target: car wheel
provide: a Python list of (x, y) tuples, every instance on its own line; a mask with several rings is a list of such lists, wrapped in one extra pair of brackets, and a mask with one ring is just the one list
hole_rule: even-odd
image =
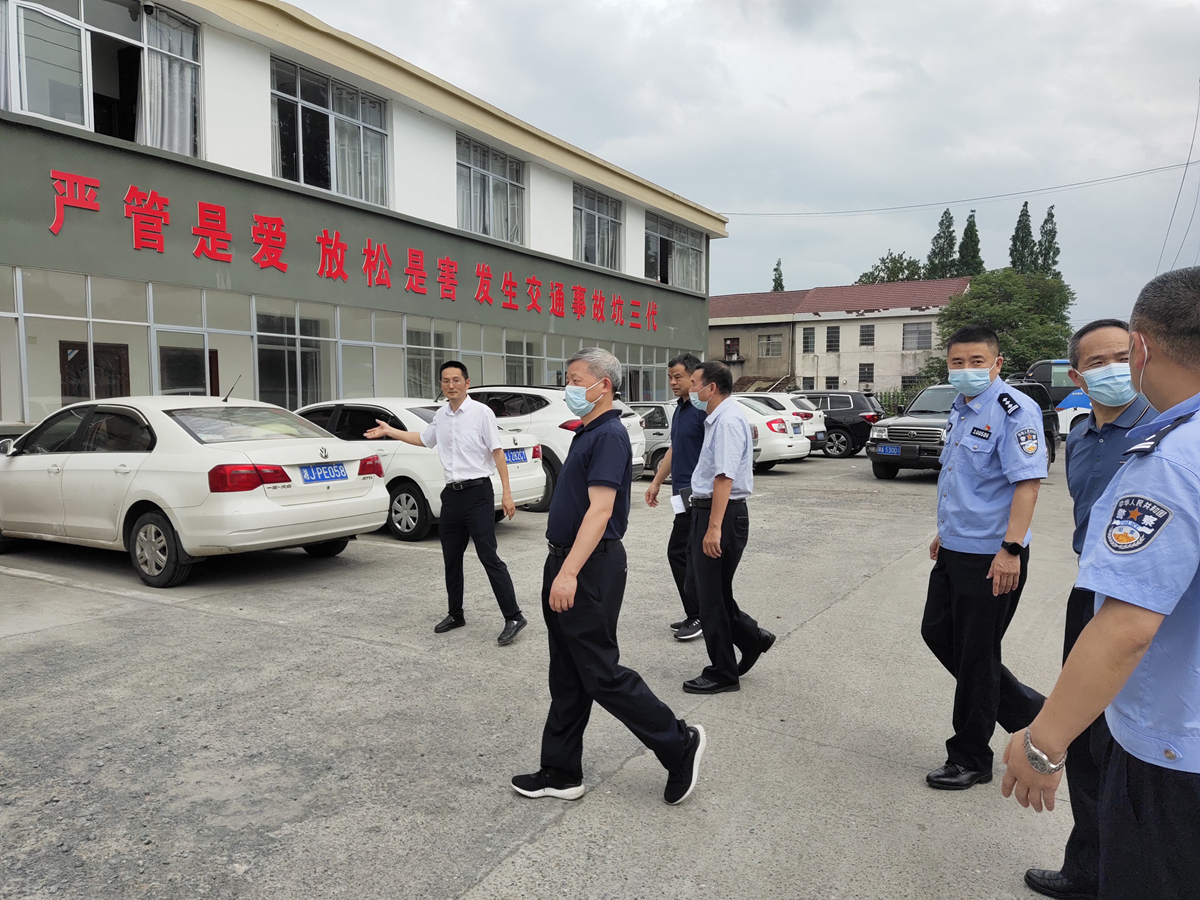
[(651, 460), (651, 464), (649, 470), (652, 478), (656, 476), (666, 454), (666, 450), (659, 450), (661, 451), (656, 451)]
[(884, 480), (888, 480), (896, 478), (900, 469), (900, 465), (893, 463), (885, 463), (874, 461), (872, 463), (872, 471), (875, 477)]
[(337, 539), (314, 544), (304, 545), (303, 549), (309, 555), (316, 558), (331, 558), (338, 555), (345, 550), (349, 543), (348, 539)]
[(0, 537), (0, 554), (8, 553), (16, 549), (20, 540), (1, 536)]
[(1070, 423), (1069, 430), (1074, 430), (1074, 428), (1082, 422), (1087, 420), (1088, 416), (1087, 414), (1081, 414), (1083, 415), (1078, 415), (1073, 418)]
[(419, 488), (411, 482), (401, 481), (389, 488), (390, 503), (387, 524), (389, 529), (397, 539), (410, 542), (422, 540), (428, 533), (432, 525), (431, 519), (425, 499)]
[(557, 480), (557, 470), (543, 457), (543, 468), (545, 480), (545, 486), (542, 498), (535, 503), (527, 504), (524, 508), (532, 512), (544, 512), (548, 511)]
[(836, 458), (846, 458), (855, 452), (852, 436), (846, 430), (834, 429), (826, 432), (826, 444), (823, 451), (827, 457)]
[(777, 463), (775, 460), (763, 463), (755, 463), (753, 466), (753, 472), (764, 472), (769, 471), (775, 467)]
[(158, 511), (146, 512), (137, 519), (130, 534), (129, 551), (135, 570), (142, 582), (151, 587), (166, 588), (181, 584), (191, 573), (192, 565), (181, 561), (180, 550), (175, 530), (166, 516)]

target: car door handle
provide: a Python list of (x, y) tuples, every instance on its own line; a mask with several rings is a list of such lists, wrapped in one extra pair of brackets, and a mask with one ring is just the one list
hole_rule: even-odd
[(130, 474), (131, 470), (127, 465), (122, 463), (115, 467), (114, 472), (121, 475), (126, 475)]
[(60, 474), (62, 470), (60, 466), (56, 464), (52, 464), (47, 470), (48, 474), (55, 475)]

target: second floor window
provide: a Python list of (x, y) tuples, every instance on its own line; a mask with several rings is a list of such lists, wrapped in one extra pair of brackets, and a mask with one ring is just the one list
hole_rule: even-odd
[(573, 259), (616, 270), (620, 268), (621, 219), (622, 203), (590, 188), (575, 183), (574, 188), (573, 231)]
[(826, 332), (826, 352), (831, 353), (840, 352), (840, 326), (828, 326)]
[(862, 347), (874, 347), (875, 343), (875, 324), (859, 325), (859, 345)]
[(462, 134), (457, 134), (457, 203), (459, 228), (518, 244), (523, 244), (524, 189), (523, 184), (524, 163), (503, 152), (491, 148)]
[(763, 334), (758, 336), (758, 355), (761, 357), (782, 357), (782, 334)]
[(724, 340), (725, 360), (737, 360), (740, 355), (740, 338), (728, 338)]
[(815, 353), (815, 327), (803, 327), (802, 332), (802, 353)]
[(860, 383), (874, 383), (874, 363), (860, 363), (858, 367), (858, 379)]
[(272, 98), (273, 174), (278, 177), (381, 205), (387, 205), (386, 162), (386, 105), (383, 100), (283, 60), (272, 59)]
[(705, 291), (705, 237), (703, 233), (655, 214), (647, 213), (645, 227), (645, 277), (665, 284), (669, 284), (695, 291)]
[(927, 350), (932, 349), (932, 323), (928, 322), (921, 323), (904, 323), (902, 333), (902, 350)]

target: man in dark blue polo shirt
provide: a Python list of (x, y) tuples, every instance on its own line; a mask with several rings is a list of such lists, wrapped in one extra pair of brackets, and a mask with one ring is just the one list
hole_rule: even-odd
[(707, 740), (703, 727), (686, 725), (652, 692), (637, 672), (620, 665), (616, 629), (627, 576), (626, 553), (621, 541), (628, 523), (632, 477), (632, 452), (628, 435), (612, 402), (621, 382), (622, 368), (615, 356), (598, 348), (584, 348), (568, 360), (565, 399), (572, 412), (583, 420), (559, 475), (548, 516), (549, 553), (543, 572), (542, 608), (548, 631), (551, 704), (543, 734), (540, 771), (512, 778), (513, 789), (527, 798), (555, 797), (574, 801), (584, 794), (581, 763), (583, 736), (594, 700), (628, 727), (657, 757), (669, 773), (663, 799), (674, 806), (692, 793)]
[[(1073, 550), (1082, 553), (1091, 511), (1124, 462), (1126, 451), (1137, 442), (1127, 436), (1132, 427), (1155, 420), (1157, 413), (1146, 399), (1135, 393), (1129, 372), (1130, 341), (1129, 324), (1117, 319), (1101, 319), (1088, 324), (1072, 335), (1068, 347), (1071, 379), (1091, 398), (1092, 414), (1072, 430), (1066, 441), (1066, 478), (1074, 506)], [(1029, 869), (1024, 879), (1032, 890), (1062, 900), (1097, 897), (1099, 879), (1099, 826), (1097, 813), (1100, 773), (1092, 748), (1094, 732), (1105, 730), (1101, 720), (1097, 720), (1070, 744), (1066, 766), (1071, 810), (1075, 824), (1066, 846), (1062, 870)], [(1095, 592), (1075, 586), (1068, 599), (1064, 637), (1064, 663), (1094, 612)]]
[(691, 375), (701, 363), (693, 354), (682, 354), (669, 361), (668, 380), (677, 402), (670, 424), (671, 444), (646, 493), (646, 502), (651, 507), (657, 507), (659, 488), (669, 472), (672, 482), (672, 506), (675, 516), (667, 548), (667, 557), (685, 612), (684, 620), (670, 624), (677, 640), (688, 641), (703, 635), (695, 578), (690, 559), (690, 537), (692, 513), (690, 504), (691, 478), (703, 444), (707, 412), (690, 401)]

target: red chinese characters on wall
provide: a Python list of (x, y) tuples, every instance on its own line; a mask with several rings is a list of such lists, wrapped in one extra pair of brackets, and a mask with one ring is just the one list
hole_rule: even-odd
[(367, 278), (368, 287), (381, 286), (391, 289), (390, 269), (392, 262), (386, 243), (375, 244), (369, 238), (362, 252), (365, 258), (363, 271)]
[(458, 267), (457, 262), (447, 257), (437, 259), (438, 274), (437, 281), (440, 286), (440, 295), (442, 299), (456, 300), (457, 275)]
[(629, 327), (636, 329), (641, 329), (642, 325), (640, 317), (640, 310), (641, 304), (639, 300), (630, 298), (629, 302), (629, 318), (630, 316)]
[(481, 303), (485, 302), (489, 305), (494, 304), (490, 292), (492, 276), (490, 266), (480, 263), (476, 265), (475, 273), (478, 280), (478, 284), (474, 299)]
[(100, 184), (99, 179), (78, 175), (57, 170), (50, 170), (54, 191), (55, 215), (49, 230), (56, 235), (60, 232), (64, 223), (66, 208), (75, 208), (99, 212), (98, 191)]
[(527, 293), (530, 299), (528, 304), (525, 306), (526, 311), (535, 311), (540, 314), (543, 310), (540, 301), (542, 282), (534, 276), (526, 277)]
[(578, 321), (587, 315), (587, 292), (585, 287), (581, 285), (576, 285), (572, 287), (573, 302), (572, 300), (572, 312)]
[(565, 311), (565, 303), (564, 284), (557, 282), (551, 282), (549, 287), (550, 301), (550, 315), (558, 317), (564, 317)]
[(606, 321), (605, 312), (605, 297), (601, 290), (597, 289), (593, 292), (592, 299), (592, 316), (593, 320), (602, 323)]
[(407, 252), (407, 265), (404, 271), (406, 278), (405, 291), (422, 294), (427, 294), (426, 279), (426, 272), (424, 266), (424, 252), (417, 249), (409, 248)]
[(327, 229), (323, 229), (322, 233), (316, 237), (316, 241), (321, 247), (320, 261), (317, 273), (319, 277), (349, 281), (344, 268), (347, 245), (341, 238), (340, 231), (336, 230), (331, 238)]
[(133, 239), (134, 249), (152, 249), (159, 253), (163, 253), (165, 248), (164, 243), (163, 226), (170, 224), (170, 214), (167, 210), (170, 200), (152, 189), (148, 192), (143, 192), (135, 185), (130, 185), (124, 197), (124, 217), (132, 219)]
[(284, 220), (280, 217), (262, 216), (255, 214), (251, 240), (260, 247), (251, 259), (262, 269), (272, 267), (286, 274), (289, 264), (282, 261), (282, 252), (286, 248), (288, 239)]
[(221, 262), (231, 262), (233, 257), (231, 248), (232, 236), (227, 229), (227, 212), (226, 207), (201, 201), (197, 203), (198, 224), (191, 229), (191, 233), (199, 238), (192, 254), (197, 258), (203, 256)]
[(611, 302), (609, 318), (613, 324), (621, 326), (625, 325), (624, 308), (622, 298), (620, 294), (614, 294), (611, 298)]
[(502, 283), (501, 292), (506, 299), (502, 304), (502, 308), (506, 309), (519, 310), (519, 304), (516, 303), (515, 299), (517, 291), (517, 283), (513, 276), (513, 272), (509, 271), (504, 274)]

